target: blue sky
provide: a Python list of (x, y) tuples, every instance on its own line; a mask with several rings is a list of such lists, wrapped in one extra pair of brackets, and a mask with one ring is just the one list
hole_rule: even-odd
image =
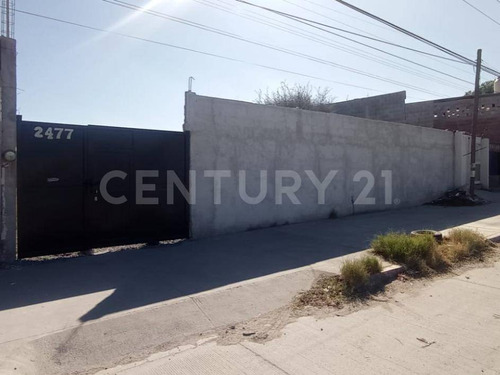
[[(123, 0), (130, 3), (228, 32), (249, 40), (291, 50), (402, 83), (398, 84), (385, 82), (341, 69), (142, 13), (138, 13), (100, 0), (16, 0), (18, 9), (160, 42), (202, 51), (316, 77), (310, 78), (242, 63), (225, 60), (150, 43), (80, 28), (18, 13), (15, 30), (18, 47), (18, 110), (25, 120), (147, 128), (181, 131), (183, 121), (184, 97), (190, 75), (195, 77), (193, 90), (198, 94), (253, 102), (259, 89), (274, 89), (283, 81), (331, 88), (332, 95), (339, 101), (407, 89), (408, 101), (414, 101), (461, 95), (473, 86), (474, 74), (472, 67), (423, 55), (355, 37), (359, 40), (389, 52), (469, 82), (469, 84), (395, 58), (312, 28), (232, 0)], [(483, 59), (492, 67), (500, 70), (499, 26), (471, 8), (461, 0), (349, 0), (353, 4), (473, 59), (478, 48), (483, 48)], [(249, 0), (255, 3), (338, 27), (434, 53), (438, 52), (346, 8), (332, 0)], [(500, 2), (496, 0), (467, 0), (496, 19), (500, 21)], [(326, 45), (244, 17), (253, 17), (261, 21), (288, 28), (330, 44)], [(359, 53), (388, 60), (392, 66), (388, 66), (360, 57)], [(407, 85), (420, 88), (434, 94), (408, 89)], [(495, 78), (483, 73), (483, 80)], [(347, 47), (359, 55), (346, 52)]]

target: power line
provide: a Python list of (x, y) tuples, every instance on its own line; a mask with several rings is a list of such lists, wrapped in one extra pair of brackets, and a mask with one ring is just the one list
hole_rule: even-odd
[(74, 22), (60, 19), (44, 15), (16, 9), (16, 12), (27, 15), (60, 23), (95, 31), (102, 32), (108, 34), (153, 44), (185, 51), (222, 59), (229, 61), (236, 62), (259, 67), (267, 69), (291, 74), (313, 79), (325, 81), (351, 87), (363, 89), (376, 92), (384, 92), (380, 90), (338, 81), (328, 79), (316, 76), (293, 71), (256, 63), (250, 62), (245, 60), (234, 58), (208, 52), (157, 41), (145, 38), (95, 27)]
[[(455, 62), (460, 62), (455, 59), (451, 59), (446, 57), (415, 49), (395, 43), (372, 37), (329, 25), (316, 21), (284, 12), (274, 9), (262, 6), (243, 0), (235, 0), (235, 1), (251, 6), (265, 10), (288, 18), (303, 21), (302, 23), (310, 23), (331, 29), (367, 39), (400, 48), (414, 52), (447, 60)], [(354, 41), (352, 38), (348, 40)], [(338, 36), (340, 34), (333, 34)], [(348, 37), (343, 36), (344, 39)]]
[[(277, 51), (319, 63), (328, 65), (379, 80), (393, 84), (406, 86), (425, 93), (435, 95), (437, 94), (429, 91), (429, 90), (408, 84), (402, 83), (398, 81), (362, 71), (357, 69), (330, 61), (318, 58), (310, 55), (284, 48), (250, 40), (229, 32), (184, 19), (156, 11), (151, 10), (119, 0), (101, 0), (111, 4), (158, 17), (183, 24), (228, 37), (251, 44)], [(360, 42), (359, 43), (387, 54), (397, 57), (398, 56), (384, 51)], [(449, 74), (427, 67), (428, 69), (433, 70), (445, 75)], [(397, 58), (413, 63), (412, 61), (401, 57)], [(452, 76), (454, 78), (469, 83), (459, 78)], [(425, 67), (427, 66), (415, 63), (414, 64)], [(349, 39), (351, 39), (340, 35), (338, 36)]]
[[(467, 1), (465, 0), (461, 0), (465, 3), (474, 9), (478, 12), (486, 17), (495, 23), (500, 26), (500, 22), (499, 22), (491, 17), (487, 14), (478, 8)], [(496, 1), (500, 2), (499, 0)]]
[[(382, 29), (386, 31), (390, 31), (396, 33), (398, 32), (391, 28), (387, 28), (382, 25), (367, 21), (361, 18), (352, 16), (348, 14), (329, 7), (323, 5), (310, 0), (301, 0), (303, 1), (326, 10), (337, 13), (344, 16), (352, 18), (359, 21)], [(446, 66), (462, 72), (462, 73), (475, 74), (471, 71), (465, 70), (453, 65), (446, 63), (440, 59), (444, 57), (440, 55), (439, 59), (435, 58), (427, 57), (434, 61), (442, 64)], [(283, 0), (293, 5), (322, 16), (333, 20), (333, 19), (324, 15), (320, 13), (314, 12), (308, 8), (300, 6), (288, 0)], [(370, 35), (374, 36), (374, 34), (366, 33)], [(457, 62), (456, 60), (452, 60), (453, 62)], [(334, 20), (338, 23), (339, 21)], [(496, 1), (500, 2), (500, 0)], [(223, 1), (219, 0), (217, 1)]]
[[(253, 14), (260, 18), (265, 18), (274, 22), (297, 29), (304, 32), (326, 40), (332, 43), (331, 39), (319, 34), (308, 31), (279, 20), (251, 10), (252, 9), (244, 9), (248, 13)], [(307, 2), (346, 16), (366, 23), (372, 25), (374, 25), (380, 28), (385, 28), (381, 25), (375, 24), (347, 14), (315, 3), (311, 1), (307, 1)], [(459, 67), (446, 62), (441, 59), (433, 58), (429, 56), (428, 58), (434, 61), (461, 72), (469, 74), (473, 74), (473, 71), (464, 70)], [(376, 58), (391, 62), (400, 66), (406, 66), (401, 64), (397, 63), (392, 60), (384, 58), (372, 53), (350, 46), (348, 47), (347, 44), (341, 43), (337, 41), (335, 43), (346, 47), (356, 51), (362, 51), (371, 56), (376, 56)], [(214, 0), (227, 6), (229, 4), (224, 0)], [(239, 12), (234, 12), (232, 13), (243, 18), (243, 15)], [(202, 1), (207, 2), (210, 0), (191, 0), (198, 2)], [(396, 33), (397, 31), (390, 29), (386, 29)], [(233, 0), (226, 0), (229, 1), (234, 4)], [(230, 12), (230, 10), (223, 9), (227, 12)], [(431, 75), (427, 75), (430, 77), (435, 77)], [(426, 72), (421, 74), (427, 74)], [(229, 6), (234, 7), (234, 5)]]
[[(381, 25), (371, 22), (368, 21), (361, 18), (357, 17), (351, 15), (332, 8), (318, 3), (310, 0), (302, 0), (300, 1), (306, 2), (315, 6), (318, 7), (340, 14), (345, 16), (365, 23), (382, 29), (387, 30), (394, 31), (394, 30), (386, 28)], [(500, 0), (496, 0), (499, 1), (500, 3)]]
[(425, 89), (409, 84), (403, 83), (399, 81), (384, 77), (347, 66), (299, 52), (247, 39), (235, 34), (187, 20), (160, 12), (154, 11), (118, 0), (101, 0), (103, 1), (118, 6), (148, 14), (161, 18), (191, 26), (206, 31), (229, 37), (241, 41), (297, 57), (334, 67), (354, 73), (379, 80), (385, 82), (409, 88), (432, 95), (441, 96), (443, 94), (438, 94), (429, 90)]
[[(348, 3), (342, 0), (334, 0), (343, 5), (350, 8), (355, 11), (378, 21), (392, 28), (409, 36), (433, 47), (447, 54), (465, 62), (472, 66), (476, 66), (476, 62), (464, 56), (449, 49), (416, 34), (379, 17), (364, 10)], [(484, 66), (481, 68), (486, 72), (495, 76), (500, 76), (500, 72), (488, 67)]]
[[(238, 2), (262, 9), (279, 15), (309, 26), (355, 43), (399, 59), (424, 68), (463, 82), (471, 85), (472, 83), (451, 74), (446, 73), (439, 70), (392, 53), (370, 45), (325, 29), (315, 25), (320, 25), (331, 29), (342, 30), (338, 28), (318, 22), (286, 13), (262, 6), (243, 0), (235, 0)], [(390, 42), (384, 41), (359, 34), (343, 30), (345, 32), (370, 39), (412, 51), (417, 52), (436, 57), (438, 57), (457, 62), (459, 61), (417, 50)]]
[(325, 18), (336, 23), (343, 25), (352, 29), (360, 32), (364, 32), (365, 34), (370, 35), (374, 37), (376, 37), (376, 35), (369, 33), (364, 30), (355, 27), (346, 23), (340, 21), (321, 13), (315, 11), (301, 5), (296, 4), (291, 1), (287, 0), (281, 0), (283, 1), (294, 6), (304, 10), (308, 12)]
[[(439, 82), (447, 86), (457, 89), (464, 90), (469, 89), (446, 80), (427, 73), (416, 70), (382, 57), (377, 56), (374, 54), (357, 49), (338, 42), (333, 43), (331, 40), (321, 35), (281, 22), (279, 23), (293, 28), (284, 27), (272, 22), (264, 21), (258, 18), (241, 14), (233, 11), (229, 8), (223, 7), (208, 0), (191, 0), (197, 3), (216, 9), (274, 28), (315, 42), (347, 53), (352, 54), (407, 73), (435, 82)], [(263, 16), (254, 12), (250, 12), (261, 17)], [(276, 22), (273, 18), (265, 17), (266, 18)]]

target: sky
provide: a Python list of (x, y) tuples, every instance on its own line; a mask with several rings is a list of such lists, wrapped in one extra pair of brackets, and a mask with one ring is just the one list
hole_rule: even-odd
[[(274, 90), (283, 82), (329, 88), (335, 102), (405, 90), (408, 102), (458, 96), (473, 88), (474, 70), (471, 66), (421, 54), (331, 29), (330, 31), (372, 46), (376, 50), (270, 12), (231, 0), (119, 0), (156, 12), (160, 17), (126, 8), (101, 0), (16, 0), (16, 9), (123, 34), (118, 35), (78, 27), (17, 12), (15, 26), (18, 54), (18, 112), (26, 120), (78, 124), (104, 125), (181, 131), (184, 118), (184, 94), (187, 90), (189, 77), (194, 77), (193, 91), (201, 95), (255, 102), (258, 90)], [(484, 63), (500, 71), (499, 26), (461, 0), (347, 0), (352, 4), (474, 60), (477, 48), (482, 48)], [(332, 0), (247, 0), (253, 3), (343, 29), (430, 53), (446, 56), (435, 49), (395, 31)], [(495, 19), (500, 21), (500, 0), (467, 0)], [(231, 60), (171, 47), (166, 44), (222, 56)], [(165, 14), (181, 20), (197, 23), (195, 27), (165, 18)], [(482, 80), (491, 80), (493, 76), (483, 73)]]

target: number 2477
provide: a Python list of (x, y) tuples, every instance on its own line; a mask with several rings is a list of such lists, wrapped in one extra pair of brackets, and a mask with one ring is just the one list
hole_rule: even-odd
[[(71, 139), (74, 129), (55, 128), (49, 127), (45, 130), (45, 133), (43, 128), (39, 126), (38, 126), (34, 128), (34, 136), (35, 138), (58, 139), (64, 139), (71, 140)], [(65, 138), (61, 137), (65, 136)]]

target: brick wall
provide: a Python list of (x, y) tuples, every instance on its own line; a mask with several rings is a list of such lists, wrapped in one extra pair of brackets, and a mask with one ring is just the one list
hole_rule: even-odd
[[(465, 97), (461, 98), (457, 98), (434, 101), (433, 122), (435, 129), (456, 130), (470, 132), (472, 123), (473, 97)], [(489, 138), (492, 144), (500, 145), (500, 94), (491, 94), (480, 97), (479, 115), (477, 129), (477, 135)]]
[[(331, 112), (356, 117), (403, 123), (425, 127), (433, 127), (438, 129), (456, 131), (456, 130), (471, 133), (473, 96), (451, 98), (432, 101), (428, 101), (405, 104), (406, 91), (330, 104)], [(479, 120), (477, 130), (477, 136), (489, 138), (493, 150), (500, 151), (500, 94), (488, 94), (481, 97), (480, 101)]]

